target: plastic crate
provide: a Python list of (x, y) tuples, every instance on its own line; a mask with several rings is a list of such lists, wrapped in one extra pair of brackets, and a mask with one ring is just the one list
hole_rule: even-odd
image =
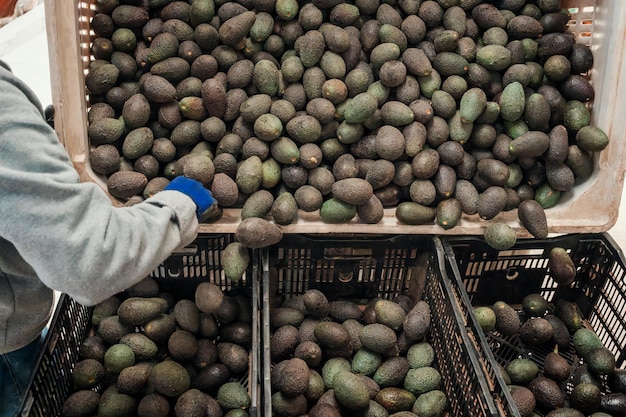
[[(596, 99), (593, 103), (592, 124), (605, 130), (612, 139), (607, 149), (597, 155), (595, 162), (597, 167), (592, 177), (563, 196), (559, 204), (547, 211), (549, 230), (555, 233), (586, 233), (607, 231), (616, 222), (624, 178), (624, 142), (621, 137), (626, 130), (626, 119), (620, 116), (626, 109), (626, 96), (614, 92), (626, 90), (626, 67), (621, 65), (625, 58), (626, 4), (620, 0), (562, 0), (562, 7), (568, 8), (573, 16), (568, 26), (576, 35), (577, 41), (590, 45), (594, 54), (594, 67), (588, 75), (595, 89)], [(45, 0), (50, 57), (51, 82), (55, 112), (55, 127), (82, 179), (98, 183), (105, 189), (104, 181), (90, 169), (87, 133), (87, 111), (89, 103), (84, 84), (84, 78), (90, 59), (90, 46), (93, 35), (89, 27), (96, 0), (74, 1)], [(394, 208), (387, 208), (383, 219), (376, 225), (363, 224), (357, 220), (341, 224), (328, 224), (321, 222), (317, 212), (309, 213), (301, 212), (297, 222), (283, 227), (285, 233), (443, 234), (480, 235), (489, 222), (481, 220), (475, 215), (463, 217), (459, 225), (447, 231), (435, 224), (415, 226), (398, 224)], [(209, 233), (233, 233), (240, 220), (240, 209), (225, 209), (222, 218), (214, 223), (200, 225), (199, 231)], [(498, 219), (508, 222), (521, 233), (527, 233), (519, 224), (517, 210), (499, 214)]]
[[(258, 255), (256, 251), (252, 252), (250, 265), (240, 282), (233, 283), (225, 278), (220, 263), (221, 252), (230, 242), (234, 241), (234, 235), (223, 234), (200, 236), (189, 246), (180, 252), (174, 253), (150, 275), (159, 282), (160, 288), (179, 298), (192, 298), (198, 284), (208, 281), (216, 284), (228, 295), (242, 294), (250, 297), (252, 305), (252, 342), (250, 352), (250, 368), (248, 374), (238, 379), (246, 388), (251, 398), (251, 405), (248, 411), (252, 417), (258, 417), (260, 389), (260, 311), (261, 307), (260, 282), (258, 275)], [(63, 403), (71, 393), (73, 388), (71, 373), (79, 359), (79, 351), (81, 343), (91, 330), (91, 313), (94, 308), (81, 305), (66, 294), (62, 294), (59, 300), (45, 340), (45, 346), (38, 360), (38, 365), (22, 407), (20, 417), (49, 417), (60, 416)]]
[(491, 396), (482, 368), (465, 331), (462, 317), (450, 285), (439, 273), (431, 238), (408, 235), (398, 236), (369, 236), (365, 238), (331, 237), (305, 235), (286, 235), (280, 243), (262, 252), (263, 300), (263, 400), (265, 417), (271, 417), (270, 354), (269, 342), (270, 338), (269, 310), (271, 305), (314, 288), (323, 292), (329, 300), (343, 298), (368, 300), (377, 297), (389, 299), (402, 294), (412, 295), (416, 299), (424, 299), (429, 303), (431, 310), (431, 326), (426, 338), (432, 345), (435, 351), (435, 365), (442, 375), (442, 390), (448, 395), (448, 416), (499, 416), (499, 411)]
[[(505, 337), (494, 331), (485, 335), (480, 328), (471, 307), (482, 305), (490, 305), (501, 299), (520, 311), (523, 298), (530, 293), (539, 293), (551, 304), (560, 299), (576, 302), (584, 318), (584, 325), (595, 331), (605, 346), (615, 354), (617, 368), (626, 368), (626, 265), (623, 253), (607, 233), (567, 235), (543, 240), (521, 240), (510, 250), (498, 251), (491, 248), (482, 239), (467, 237), (443, 238), (439, 247), (447, 259), (445, 273), (454, 285), (465, 291), (461, 308), (467, 322), (469, 332), (476, 344), (483, 363), (487, 366), (486, 372), (493, 385), (496, 395), (509, 394), (497, 369), (497, 364), (505, 365), (514, 358), (523, 357), (531, 359), (543, 370), (543, 361), (553, 346), (543, 345), (532, 347), (521, 342), (517, 336)], [(549, 276), (548, 259), (550, 249), (558, 246), (565, 248), (569, 253), (577, 269), (576, 279), (570, 287), (561, 287)], [(559, 349), (559, 353), (571, 364), (579, 364), (579, 359), (571, 346), (567, 349)], [(507, 402), (507, 416), (520, 416), (515, 405)], [(565, 388), (566, 394), (573, 386), (566, 382)]]

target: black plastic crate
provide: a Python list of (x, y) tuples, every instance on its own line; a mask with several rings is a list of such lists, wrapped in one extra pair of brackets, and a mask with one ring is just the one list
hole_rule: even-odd
[[(235, 239), (234, 234), (199, 235), (193, 243), (179, 252), (174, 253), (150, 274), (159, 284), (160, 288), (180, 298), (193, 298), (197, 284), (208, 281), (213, 282), (229, 295), (243, 294), (251, 298), (252, 306), (252, 321), (256, 324), (253, 328), (250, 367), (248, 374), (238, 380), (247, 388), (251, 398), (250, 415), (256, 417), (260, 415), (258, 409), (260, 393), (260, 311), (261, 307), (258, 252), (252, 250), (250, 265), (240, 281), (233, 282), (225, 278), (221, 265), (222, 250)], [(44, 343), (45, 347), (41, 353), (36, 371), (30, 384), (29, 391), (22, 405), (20, 417), (51, 417), (60, 416), (63, 403), (73, 390), (71, 374), (79, 358), (80, 344), (91, 332), (91, 313), (94, 308), (81, 305), (66, 294), (61, 294)]]
[(430, 334), (426, 336), (435, 351), (435, 367), (440, 371), (442, 378), (442, 390), (448, 395), (448, 416), (498, 416), (499, 411), (491, 395), (482, 367), (465, 330), (462, 316), (450, 284), (440, 275), (431, 237), (411, 235), (346, 237), (321, 235), (285, 235), (280, 243), (261, 252), (263, 285), (263, 389), (264, 417), (271, 417), (270, 354), (270, 332), (269, 313), (271, 305), (314, 288), (324, 292), (328, 299), (369, 299), (377, 297), (389, 299), (402, 294), (409, 294), (425, 300), (430, 304), (431, 312)]
[[(518, 410), (511, 402), (504, 382), (496, 368), (498, 363), (504, 365), (517, 356), (532, 359), (542, 370), (544, 357), (552, 350), (546, 345), (531, 347), (521, 342), (517, 336), (505, 337), (497, 332), (485, 333), (480, 329), (472, 308), (481, 305), (490, 305), (501, 299), (520, 311), (523, 298), (530, 293), (539, 293), (551, 304), (560, 299), (576, 302), (585, 320), (584, 325), (595, 331), (605, 346), (615, 354), (617, 367), (626, 368), (626, 282), (624, 278), (626, 266), (623, 254), (608, 233), (567, 235), (543, 240), (531, 239), (520, 240), (510, 250), (498, 251), (487, 245), (483, 239), (475, 237), (459, 237), (441, 238), (440, 250), (444, 251), (448, 262), (444, 271), (455, 285), (460, 286), (463, 302), (461, 308), (467, 322), (469, 332), (476, 344), (483, 363), (487, 366), (486, 373), (493, 385), (495, 394), (502, 396), (506, 404), (506, 415), (519, 416)], [(551, 249), (558, 246), (565, 248), (575, 264), (577, 272), (575, 281), (568, 287), (561, 287), (549, 276), (548, 257)], [(580, 361), (572, 347), (558, 352), (572, 365)], [(566, 393), (571, 387), (571, 383), (566, 385)]]

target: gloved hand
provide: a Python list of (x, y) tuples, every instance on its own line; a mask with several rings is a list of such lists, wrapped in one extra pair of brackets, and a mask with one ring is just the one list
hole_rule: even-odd
[(202, 185), (199, 181), (182, 176), (176, 176), (163, 190), (172, 190), (180, 192), (188, 196), (193, 200), (197, 207), (196, 212), (197, 216), (200, 221), (205, 217), (204, 214), (217, 202), (212, 196), (211, 192)]

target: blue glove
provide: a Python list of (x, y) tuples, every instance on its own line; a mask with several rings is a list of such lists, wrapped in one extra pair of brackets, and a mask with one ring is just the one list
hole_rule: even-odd
[(198, 219), (202, 219), (203, 215), (216, 201), (212, 196), (211, 192), (202, 185), (199, 181), (182, 176), (176, 176), (163, 190), (172, 190), (180, 192), (188, 196), (193, 200), (197, 207), (196, 212)]

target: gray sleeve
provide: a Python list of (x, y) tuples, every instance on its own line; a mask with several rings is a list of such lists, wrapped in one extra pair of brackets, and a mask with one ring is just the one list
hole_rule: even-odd
[(95, 183), (82, 183), (65, 150), (55, 133), (43, 120), (40, 105), (33, 93), (9, 72), (0, 66), (0, 236), (11, 242), (44, 283), (51, 288), (69, 294), (81, 303), (92, 305), (134, 284), (146, 276), (176, 249), (188, 245), (196, 238), (198, 225), (193, 201), (184, 194), (174, 191), (164, 191), (142, 203), (129, 207), (114, 207), (105, 192)]

